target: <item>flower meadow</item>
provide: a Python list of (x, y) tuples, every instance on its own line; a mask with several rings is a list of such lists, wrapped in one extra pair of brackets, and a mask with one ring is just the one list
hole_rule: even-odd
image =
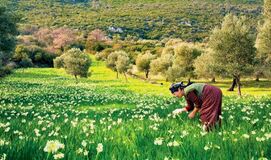
[(174, 115), (172, 111), (185, 105), (185, 101), (168, 96), (148, 94), (148, 90), (143, 93), (139, 93), (126, 89), (111, 86), (114, 84), (106, 80), (84, 80), (75, 85), (71, 76), (62, 78), (58, 72), (47, 74), (37, 74), (36, 70), (42, 73), (46, 71), (41, 69), (26, 69), (18, 71), (12, 75), (1, 80), (0, 87), (0, 159), (8, 159), (12, 160), (19, 159), (102, 159), (106, 160), (111, 159), (157, 159), (165, 160), (188, 159), (271, 159), (271, 101), (270, 97), (257, 98), (250, 96), (239, 98), (232, 96), (223, 96), (222, 127), (209, 133), (203, 132), (198, 115), (192, 120), (187, 117), (188, 114)]

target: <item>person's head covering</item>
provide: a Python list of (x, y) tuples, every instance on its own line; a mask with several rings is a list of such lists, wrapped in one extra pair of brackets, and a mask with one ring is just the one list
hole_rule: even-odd
[(179, 82), (177, 83), (174, 84), (174, 82), (169, 89), (170, 90), (172, 94), (177, 91), (178, 91), (179, 87), (181, 89), (183, 89), (193, 83), (190, 82), (186, 85), (183, 84), (183, 82)]

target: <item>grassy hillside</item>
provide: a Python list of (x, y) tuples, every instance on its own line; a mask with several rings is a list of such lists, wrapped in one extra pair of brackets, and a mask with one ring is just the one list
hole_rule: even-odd
[(6, 4), (11, 10), (15, 11), (22, 16), (22, 26), (29, 25), (35, 25), (43, 27), (59, 27), (66, 26), (88, 32), (94, 29), (99, 28), (107, 32), (110, 37), (117, 34), (121, 35), (123, 38), (128, 36), (147, 39), (160, 39), (169, 37), (174, 38), (181, 38), (188, 41), (203, 41), (209, 34), (210, 30), (220, 23), (225, 15), (228, 13), (232, 13), (240, 15), (246, 15), (251, 17), (252, 24), (256, 25), (261, 13), (261, 9), (262, 1), (253, 1), (245, 0), (241, 1), (203, 0), (197, 0), (193, 1), (187, 0), (173, 0), (169, 1), (163, 0), (141, 0), (137, 1), (125, 0), (102, 0), (96, 3), (82, 0), (83, 1), (55, 1), (51, 0), (41, 1), (32, 0), (16, 1), (9, 1), (3, 0), (1, 4)]
[[(198, 116), (191, 120), (187, 119), (187, 113), (177, 116), (171, 114), (173, 110), (185, 105), (184, 100), (178, 100), (171, 97), (167, 89), (169, 84), (162, 85), (151, 84), (135, 79), (128, 78), (130, 83), (126, 83), (124, 77), (115, 80), (115, 73), (105, 67), (103, 63), (94, 61), (92, 78), (80, 79), (80, 84), (75, 84), (75, 78), (66, 74), (63, 70), (48, 68), (39, 68), (19, 69), (13, 74), (1, 80), (0, 87), (0, 157), (6, 156), (6, 159), (36, 159), (55, 159), (56, 155), (64, 159), (101, 159), (105, 160), (110, 159), (202, 159), (248, 159), (271, 158), (270, 151), (271, 130), (270, 121), (271, 102), (269, 97), (258, 98), (248, 97), (242, 99), (228, 96), (223, 97), (223, 128), (210, 133), (202, 132)], [(270, 93), (270, 83), (259, 82), (261, 86), (261, 92), (257, 92), (257, 88), (247, 88), (246, 90), (255, 93)], [(50, 153), (53, 148), (56, 152)]]
[[(15, 81), (20, 81), (24, 83), (28, 83), (30, 81), (34, 83), (38, 83), (56, 85), (64, 85), (80, 87), (86, 88), (90, 89), (94, 87), (103, 88), (112, 88), (142, 94), (154, 95), (158, 96), (159, 95), (167, 97), (170, 97), (171, 95), (168, 89), (171, 83), (161, 80), (157, 79), (153, 79), (159, 83), (153, 84), (150, 82), (139, 79), (136, 79), (132, 77), (128, 77), (128, 82), (125, 81), (125, 77), (121, 74), (119, 79), (116, 78), (116, 73), (109, 69), (105, 67), (105, 63), (101, 61), (96, 61), (93, 56), (90, 57), (94, 60), (93, 65), (90, 69), (92, 73), (88, 79), (80, 79), (80, 83), (78, 84), (75, 83), (75, 78), (69, 75), (67, 75), (63, 69), (47, 68), (18, 69), (14, 74), (6, 78)], [(251, 79), (242, 79), (242, 91), (245, 96), (266, 96), (271, 95), (271, 84), (269, 80), (261, 80), (259, 83)], [(237, 95), (237, 89), (235, 92), (231, 92), (227, 91), (227, 90), (231, 84), (231, 79), (218, 79), (216, 83), (211, 83), (206, 80), (201, 80), (191, 81), (195, 82), (206, 83), (217, 86), (222, 89), (223, 94), (227, 96), (233, 96)], [(45, 76), (46, 81), (43, 80), (43, 76)], [(160, 84), (163, 83), (163, 85)]]

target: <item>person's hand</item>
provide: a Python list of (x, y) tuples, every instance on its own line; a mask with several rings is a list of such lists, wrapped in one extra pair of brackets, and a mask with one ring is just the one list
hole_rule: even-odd
[(193, 119), (195, 116), (195, 112), (192, 112), (187, 116), (191, 119)]
[(180, 114), (185, 111), (182, 107), (181, 109), (176, 109), (172, 112), (174, 116), (175, 115)]

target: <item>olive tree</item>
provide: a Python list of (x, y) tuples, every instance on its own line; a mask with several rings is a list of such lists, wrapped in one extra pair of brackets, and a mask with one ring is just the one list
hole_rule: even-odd
[(188, 79), (188, 83), (189, 83), (191, 78), (194, 77), (194, 68), (193, 63), (194, 65), (194, 60), (199, 56), (200, 56), (202, 51), (198, 48), (189, 44), (178, 44), (174, 49), (174, 53), (172, 69), (174, 71), (175, 76), (180, 77), (187, 77)]
[(258, 30), (258, 32), (255, 46), (257, 49), (257, 59), (256, 72), (255, 71), (256, 77), (256, 81), (260, 75), (264, 75), (269, 76), (271, 75), (271, 31), (271, 0), (265, 0), (264, 5), (264, 23), (259, 25)]
[(213, 56), (215, 64), (216, 74), (223, 76), (229, 76), (233, 77), (233, 86), (228, 90), (233, 90), (235, 83), (238, 87), (238, 93), (241, 97), (241, 84), (240, 79), (242, 75), (250, 75), (253, 71), (253, 67), (255, 55), (254, 40), (253, 36), (250, 35), (250, 30), (251, 28), (247, 21), (246, 17), (242, 16), (238, 17), (234, 15), (230, 14), (225, 17), (221, 27), (216, 27), (211, 34), (210, 39), (208, 45), (214, 52)]
[(118, 56), (116, 63), (116, 69), (118, 73), (123, 73), (125, 77), (127, 83), (127, 80), (128, 82), (126, 74), (128, 70), (129, 69), (131, 68), (129, 56), (128, 58), (128, 55), (122, 55), (122, 54)]
[(72, 75), (75, 77), (76, 81), (77, 83), (78, 81), (77, 76), (84, 77), (88, 77), (89, 75), (88, 70), (89, 72), (89, 68), (91, 65), (91, 60), (88, 55), (77, 48), (72, 48), (64, 53), (64, 54), (54, 60), (54, 66), (57, 68), (64, 68), (67, 73)]
[(150, 66), (150, 70), (153, 74), (157, 74), (159, 73), (166, 77), (166, 81), (174, 81), (175, 78), (171, 76), (170, 75), (171, 72), (168, 72), (168, 70), (172, 65), (172, 61), (174, 54), (174, 49), (171, 47), (165, 47), (162, 52), (161, 56), (151, 61)]
[(211, 81), (211, 82), (215, 82), (215, 78), (214, 63), (213, 52), (211, 49), (206, 49), (200, 56), (195, 59), (194, 64), (195, 72), (198, 77), (209, 78), (213, 79)]
[(7, 10), (3, 7), (0, 7), (0, 77), (3, 72), (3, 76), (4, 74), (4, 70), (5, 70), (3, 66), (4, 66), (9, 63), (10, 58), (12, 57), (13, 53), (16, 43), (16, 36), (18, 32), (16, 23), (18, 22), (18, 18), (14, 15), (6, 11)]
[(156, 57), (149, 52), (144, 53), (146, 54), (139, 54), (136, 59), (136, 65), (138, 70), (140, 71), (144, 71), (145, 72), (145, 76), (147, 80), (148, 79), (150, 70), (150, 65), (151, 61)]
[(118, 78), (118, 74), (121, 73), (123, 73), (127, 79), (125, 72), (126, 73), (130, 66), (130, 61), (128, 55), (125, 51), (115, 51), (115, 52), (110, 53), (107, 59), (106, 60), (106, 66), (117, 73), (116, 77)]
[(156, 73), (161, 73), (166, 79), (166, 81), (170, 81), (173, 82), (179, 78), (183, 77), (187, 77), (189, 82), (194, 75), (194, 68), (193, 63), (196, 58), (197, 57), (201, 54), (200, 50), (194, 46), (190, 44), (181, 43), (173, 47), (165, 47), (163, 51), (162, 52), (161, 56), (151, 62), (150, 67), (151, 65), (151, 72), (155, 74)]

